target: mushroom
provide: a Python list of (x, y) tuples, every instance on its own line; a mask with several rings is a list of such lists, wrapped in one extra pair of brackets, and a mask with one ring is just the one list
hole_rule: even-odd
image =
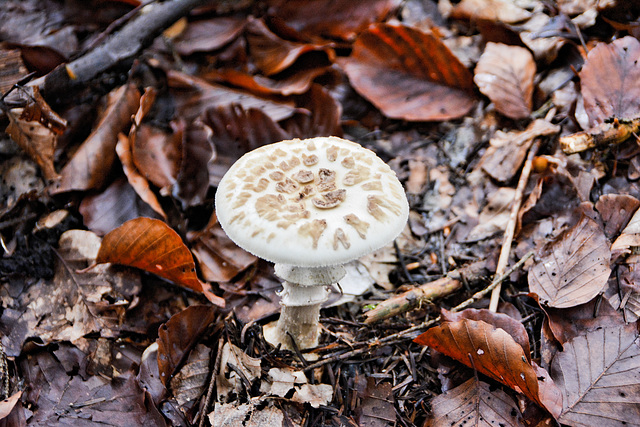
[(319, 337), (319, 313), (321, 305), (328, 299), (328, 286), (336, 283), (346, 274), (342, 265), (380, 248), (395, 239), (404, 228), (408, 218), (409, 207), (404, 190), (392, 169), (372, 152), (356, 143), (335, 137), (319, 137), (302, 140), (294, 139), (263, 146), (246, 154), (233, 164), (220, 182), (215, 197), (217, 217), (226, 234), (239, 246), (259, 257), (275, 263), (275, 274), (285, 281), (281, 293), (281, 314), (275, 328), (265, 329), (265, 339), (273, 345), (281, 344), (282, 348), (293, 349), (291, 338), (300, 350), (317, 346)]

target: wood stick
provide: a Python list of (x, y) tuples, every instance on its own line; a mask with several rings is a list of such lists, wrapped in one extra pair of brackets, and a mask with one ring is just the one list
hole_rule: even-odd
[[(517, 218), (522, 202), (524, 191), (530, 175), (532, 168), (533, 161), (538, 151), (541, 144), (541, 138), (536, 138), (531, 146), (520, 176), (511, 210), (509, 221), (506, 228), (503, 242), (496, 270), (495, 277), (502, 276), (507, 266), (517, 222)], [(501, 282), (492, 291), (489, 310), (496, 313), (499, 301), (501, 289)]]

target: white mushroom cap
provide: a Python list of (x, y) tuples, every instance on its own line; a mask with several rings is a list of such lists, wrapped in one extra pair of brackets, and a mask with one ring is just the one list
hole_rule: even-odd
[(315, 267), (342, 264), (376, 250), (393, 240), (404, 228), (408, 218), (409, 207), (403, 187), (390, 167), (371, 151), (355, 143), (337, 137), (319, 137), (302, 140), (296, 139), (263, 146), (246, 154), (237, 161), (222, 178), (216, 193), (216, 214), (221, 225), (228, 236), (242, 248), (268, 261), (304, 267)]

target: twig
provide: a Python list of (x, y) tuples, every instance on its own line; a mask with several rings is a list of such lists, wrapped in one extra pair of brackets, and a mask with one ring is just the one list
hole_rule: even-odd
[(216, 383), (216, 378), (218, 371), (220, 367), (222, 351), (224, 340), (221, 336), (218, 342), (218, 349), (214, 366), (212, 371), (210, 380), (204, 405), (200, 414), (200, 419), (198, 425), (200, 427), (204, 427), (204, 421), (206, 417), (206, 413), (210, 406), (214, 387)]
[[(394, 334), (381, 338), (369, 340), (364, 342), (356, 343), (352, 345), (353, 350), (328, 357), (307, 366), (303, 368), (303, 371), (309, 371), (317, 368), (329, 363), (347, 359), (361, 354), (370, 352), (377, 348), (394, 343), (401, 342), (413, 338), (414, 333), (424, 331), (439, 321), (442, 317), (438, 317), (421, 323)], [(451, 310), (453, 312), (460, 311), (483, 297), (490, 292), (504, 280), (523, 265), (527, 260), (533, 256), (534, 252), (530, 251), (526, 255), (499, 277), (494, 278), (491, 284)]]
[[(520, 176), (512, 206), (509, 220), (505, 231), (504, 238), (496, 270), (495, 276), (502, 276), (507, 266), (517, 222), (518, 213), (521, 207), (524, 191), (529, 178), (532, 167), (533, 161), (537, 153), (541, 143), (541, 138), (536, 138), (531, 146)], [(489, 311), (496, 312), (499, 301), (501, 288), (501, 282), (499, 282), (492, 292), (489, 308)]]
[(118, 64), (128, 64), (163, 31), (195, 7), (204, 4), (207, 0), (167, 0), (160, 2), (155, 2), (141, 8), (137, 16), (126, 24), (117, 32), (107, 38), (104, 43), (69, 63), (60, 65), (48, 74), (29, 83), (29, 85), (39, 86), (45, 97), (50, 100), (67, 94), (75, 88), (88, 82)]

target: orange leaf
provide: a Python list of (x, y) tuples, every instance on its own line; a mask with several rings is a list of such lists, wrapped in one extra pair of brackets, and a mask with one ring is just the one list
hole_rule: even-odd
[(528, 362), (528, 358), (523, 349), (507, 332), (502, 329), (494, 327), (483, 321), (464, 319), (456, 322), (447, 322), (441, 325), (430, 329), (415, 339), (416, 343), (429, 346), (442, 353), (498, 381), (523, 394), (546, 409), (556, 416), (562, 408), (555, 397), (561, 392), (548, 393), (549, 384), (545, 384), (545, 394), (540, 393), (537, 373), (533, 366)]
[(212, 293), (210, 285), (201, 281), (196, 275), (195, 264), (191, 253), (178, 234), (163, 222), (159, 220), (141, 217), (131, 220), (109, 233), (104, 237), (96, 259), (96, 263), (113, 263), (138, 268), (157, 275), (177, 284), (202, 293), (213, 303), (220, 306), (224, 306), (224, 300)]
[(489, 42), (476, 67), (474, 79), (480, 90), (484, 94), (494, 103), (498, 111), (509, 118), (519, 119), (528, 117), (531, 113), (534, 82), (536, 67), (532, 54), (526, 49), (521, 47)]
[(341, 62), (354, 88), (383, 112), (387, 117), (415, 121), (444, 120), (461, 117), (473, 107), (474, 98), (471, 92), (473, 85), (471, 73), (436, 36), (430, 33), (424, 33), (414, 28), (402, 25), (379, 24), (372, 26), (358, 37), (350, 57)]

